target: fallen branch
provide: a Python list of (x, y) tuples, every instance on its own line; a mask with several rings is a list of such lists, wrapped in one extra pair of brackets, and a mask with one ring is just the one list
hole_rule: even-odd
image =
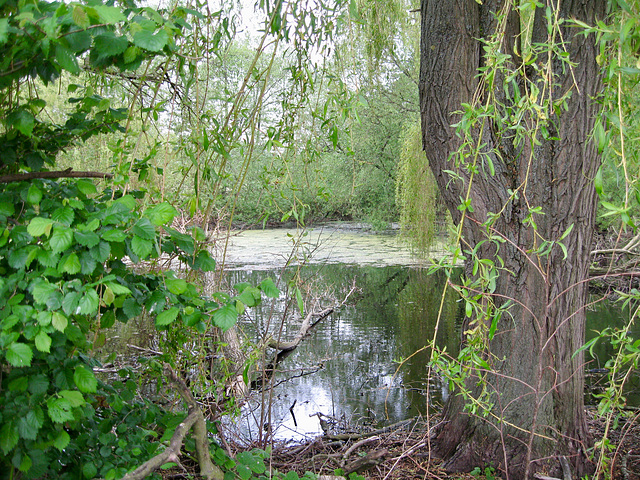
[(0, 183), (6, 183), (37, 179), (47, 179), (70, 178), (111, 178), (114, 176), (110, 173), (90, 171), (73, 171), (70, 169), (62, 171), (53, 171), (33, 172), (14, 174), (0, 175)]
[[(270, 380), (278, 364), (291, 353), (317, 324), (336, 310), (335, 309), (343, 306), (356, 289), (354, 284), (341, 303), (333, 307), (326, 308), (319, 312), (312, 312), (308, 313), (293, 340), (289, 341), (278, 341), (270, 337), (263, 343), (262, 351), (267, 347), (277, 350), (273, 358), (262, 370), (262, 376), (251, 382), (251, 389), (263, 388)], [(314, 317), (318, 317), (315, 321), (311, 321)]]
[[(302, 340), (315, 325), (335, 311), (333, 307), (327, 308), (322, 311), (317, 313), (313, 312), (309, 313), (305, 318), (298, 332), (292, 341), (283, 341), (279, 342), (272, 338), (268, 339), (267, 346), (269, 347), (283, 352), (292, 350), (296, 348)], [(318, 319), (311, 323), (312, 317), (318, 317)]]
[(196, 454), (200, 469), (201, 476), (208, 480), (222, 480), (225, 474), (212, 462), (209, 449), (209, 441), (207, 435), (207, 429), (205, 420), (201, 410), (184, 381), (178, 377), (171, 367), (167, 363), (164, 366), (165, 373), (176, 387), (183, 398), (188, 405), (190, 410), (196, 410), (196, 420), (193, 426), (196, 448)]
[(174, 433), (167, 448), (162, 452), (141, 465), (135, 470), (125, 475), (121, 480), (142, 480), (166, 463), (171, 462), (179, 463), (178, 456), (186, 435), (193, 425), (196, 423), (199, 411), (197, 410), (191, 410), (185, 420), (179, 424)]
[(347, 476), (351, 473), (356, 472), (361, 472), (365, 470), (373, 467), (383, 462), (389, 454), (388, 450), (385, 448), (380, 450), (371, 452), (364, 457), (358, 459), (345, 466), (343, 470), (345, 476)]
[(354, 451), (361, 446), (366, 444), (369, 443), (380, 440), (380, 436), (372, 436), (374, 437), (370, 437), (362, 439), (356, 442), (347, 449), (343, 455), (343, 462), (347, 462), (346, 461), (353, 451)]

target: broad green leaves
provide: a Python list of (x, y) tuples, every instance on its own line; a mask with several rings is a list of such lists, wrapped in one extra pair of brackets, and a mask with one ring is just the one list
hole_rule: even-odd
[(53, 220), (40, 217), (36, 217), (32, 219), (27, 228), (28, 233), (33, 236), (36, 237), (43, 235), (49, 236), (51, 232), (53, 225)]
[(26, 344), (18, 342), (14, 342), (7, 346), (5, 355), (8, 363), (13, 366), (16, 367), (30, 366), (33, 357), (33, 353), (31, 347)]
[(230, 305), (226, 305), (221, 308), (215, 311), (213, 317), (214, 322), (216, 326), (225, 331), (232, 327), (236, 323), (238, 316), (238, 312), (234, 306)]
[(97, 381), (92, 371), (87, 368), (83, 366), (79, 366), (75, 368), (73, 376), (74, 381), (76, 385), (80, 392), (89, 393), (95, 393), (97, 388)]
[(165, 30), (161, 30), (154, 34), (152, 31), (146, 30), (142, 30), (133, 35), (133, 41), (136, 46), (152, 52), (159, 52), (168, 44), (169, 36)]

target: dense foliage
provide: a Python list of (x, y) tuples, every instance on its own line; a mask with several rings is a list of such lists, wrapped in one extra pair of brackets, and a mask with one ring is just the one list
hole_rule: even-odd
[[(134, 174), (142, 182), (150, 167), (144, 159), (121, 163), (112, 183), (98, 188), (92, 179), (61, 179), (73, 175), (68, 171), (50, 172), (60, 152), (99, 133), (124, 132), (130, 118), (125, 108), (111, 108), (111, 100), (97, 95), (90, 86), (71, 85), (66, 121), (55, 123), (46, 113), (46, 102), (37, 95), (38, 85), (51, 83), (66, 71), (72, 74), (107, 69), (117, 72), (133, 71), (161, 56), (171, 57), (182, 30), (191, 28), (187, 21), (194, 12), (179, 8), (170, 13), (126, 4), (125, 8), (94, 2), (87, 4), (4, 1), (0, 26), (2, 119), (0, 179), (0, 326), (0, 471), (9, 478), (68, 478), (119, 477), (153, 455), (184, 417), (136, 399), (137, 384), (133, 372), (119, 371), (121, 379), (108, 385), (95, 377), (96, 351), (105, 342), (105, 329), (143, 314), (152, 316), (159, 331), (180, 324), (178, 331), (204, 332), (216, 327), (226, 331), (235, 323), (239, 311), (260, 301), (261, 294), (279, 295), (273, 283), (266, 280), (259, 288), (243, 285), (235, 298), (223, 292), (204, 298), (197, 287), (166, 266), (182, 266), (196, 273), (215, 270), (215, 262), (206, 249), (206, 234), (197, 227), (187, 234), (170, 227), (178, 211), (167, 202), (150, 203), (144, 190), (133, 190), (127, 182)], [(143, 271), (132, 267), (145, 261)]]

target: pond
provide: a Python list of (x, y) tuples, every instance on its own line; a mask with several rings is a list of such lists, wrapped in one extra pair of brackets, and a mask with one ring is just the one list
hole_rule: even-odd
[[(273, 381), (276, 387), (245, 406), (238, 424), (247, 441), (255, 440), (260, 428), (269, 430), (275, 439), (302, 440), (322, 433), (318, 413), (347, 424), (390, 424), (427, 412), (426, 385), (428, 353), (424, 346), (432, 339), (445, 281), (444, 272), (428, 275), (423, 261), (417, 259), (393, 231), (380, 234), (369, 232), (355, 224), (333, 224), (307, 231), (302, 238), (296, 230), (276, 229), (244, 232), (230, 238), (226, 254), (229, 284), (244, 282), (256, 284), (267, 277), (277, 280), (282, 291), (295, 276), (305, 290), (318, 296), (318, 308), (338, 304), (354, 284), (357, 290), (345, 305), (320, 322), (296, 350), (279, 364)], [(298, 331), (302, 318), (292, 302), (287, 303), (284, 295), (278, 300), (253, 309), (239, 326), (250, 340), (259, 343), (265, 331), (288, 340)], [(439, 346), (456, 353), (460, 339), (459, 327), (463, 314), (460, 303), (450, 289), (443, 304), (443, 314), (436, 341)], [(615, 306), (600, 302), (589, 310), (588, 319), (589, 338), (607, 326), (621, 326), (628, 314)], [(449, 393), (446, 383), (433, 376), (430, 387), (430, 407), (438, 409)], [(603, 346), (593, 349), (597, 361), (588, 367), (600, 368), (613, 351)], [(629, 403), (640, 404), (640, 396), (637, 389), (629, 395)], [(595, 383), (599, 378), (592, 375), (588, 378)], [(264, 403), (271, 405), (269, 409), (260, 408)], [(640, 338), (640, 330), (633, 333)]]

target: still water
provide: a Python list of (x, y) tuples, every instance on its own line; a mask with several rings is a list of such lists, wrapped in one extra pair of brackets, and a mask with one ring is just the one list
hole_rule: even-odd
[[(425, 392), (429, 352), (423, 348), (433, 337), (445, 281), (445, 271), (428, 276), (425, 266), (393, 232), (378, 234), (363, 231), (361, 227), (353, 224), (336, 224), (308, 231), (301, 238), (298, 231), (280, 229), (244, 232), (231, 238), (227, 246), (226, 259), (230, 284), (245, 282), (256, 284), (266, 277), (274, 278), (283, 293), (279, 299), (252, 310), (239, 325), (246, 338), (258, 345), (267, 334), (287, 340), (294, 336), (303, 320), (293, 299), (285, 294), (290, 281), (295, 278), (308, 298), (316, 297), (316, 310), (339, 303), (354, 284), (357, 289), (344, 306), (320, 322), (293, 353), (279, 363), (273, 382), (276, 386), (272, 391), (257, 395), (255, 401), (247, 404), (238, 424), (246, 440), (255, 440), (260, 428), (268, 429), (275, 439), (303, 439), (321, 434), (318, 413), (348, 423), (390, 424), (425, 413), (428, 407)], [(463, 313), (455, 295), (449, 291), (443, 304), (443, 313), (436, 340), (437, 344), (456, 354), (460, 337), (459, 327)], [(627, 314), (612, 304), (599, 303), (590, 310), (588, 317), (589, 338), (608, 325), (621, 327)], [(430, 407), (437, 408), (448, 395), (447, 385), (434, 375), (430, 387)], [(611, 348), (598, 347), (594, 350), (595, 362), (589, 367), (600, 368), (612, 352)], [(630, 403), (640, 404), (637, 388), (630, 396)], [(272, 406), (265, 411), (259, 407), (266, 403)], [(311, 300), (305, 308), (314, 308)]]

